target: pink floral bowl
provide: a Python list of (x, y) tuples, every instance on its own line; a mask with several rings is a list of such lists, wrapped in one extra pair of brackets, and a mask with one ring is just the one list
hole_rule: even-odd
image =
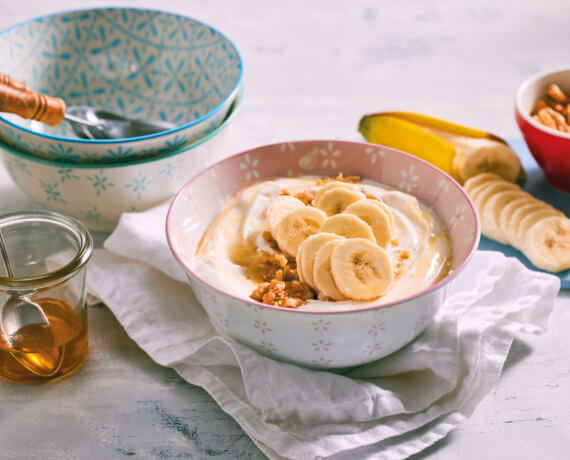
[[(397, 350), (412, 341), (427, 327), (446, 300), (449, 283), (467, 264), (476, 250), (480, 234), (479, 220), (473, 204), (459, 184), (441, 170), (418, 158), (387, 147), (356, 142), (317, 140), (268, 145), (229, 157), (201, 172), (184, 185), (171, 204), (166, 223), (166, 231), (170, 249), (185, 271), (194, 293), (218, 331), (270, 357), (313, 368), (345, 368), (377, 360)], [(431, 287), (395, 302), (331, 312), (307, 311), (268, 306), (247, 298), (236, 297), (222, 286), (212, 286), (192, 269), (191, 263), (202, 235), (223, 204), (236, 192), (255, 181), (289, 175), (318, 175), (329, 176), (339, 174), (360, 176), (412, 194), (432, 208), (448, 228), (453, 245), (451, 271), (446, 277)]]

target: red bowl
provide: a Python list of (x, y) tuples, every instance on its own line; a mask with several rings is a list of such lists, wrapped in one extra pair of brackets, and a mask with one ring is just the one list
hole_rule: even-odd
[(548, 86), (552, 83), (556, 83), (566, 94), (570, 96), (570, 69), (554, 69), (532, 76), (522, 83), (517, 92), (515, 104), (515, 117), (520, 130), (530, 151), (543, 171), (549, 183), (560, 190), (570, 194), (570, 134), (561, 132), (550, 128), (533, 119), (530, 114), (536, 101), (545, 98)]

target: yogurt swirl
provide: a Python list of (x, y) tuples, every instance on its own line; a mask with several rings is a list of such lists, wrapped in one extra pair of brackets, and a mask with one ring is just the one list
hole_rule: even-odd
[[(263, 235), (268, 231), (267, 210), (273, 201), (285, 191), (293, 195), (304, 192), (316, 193), (322, 185), (322, 179), (315, 177), (296, 177), (292, 178), (279, 178), (258, 182), (241, 190), (228, 201), (207, 229), (192, 261), (193, 269), (208, 282), (228, 292), (248, 300), (258, 283), (246, 275), (242, 262), (249, 257), (246, 248), (250, 251), (276, 252)], [(383, 201), (390, 209), (394, 218), (394, 237), (386, 250), (394, 268), (394, 281), (382, 297), (367, 301), (347, 301), (309, 300), (297, 309), (303, 310), (322, 311), (344, 310), (371, 305), (379, 305), (409, 296), (430, 286), (447, 275), (452, 251), (450, 239), (446, 229), (433, 211), (411, 195), (365, 179), (355, 185), (365, 196)]]

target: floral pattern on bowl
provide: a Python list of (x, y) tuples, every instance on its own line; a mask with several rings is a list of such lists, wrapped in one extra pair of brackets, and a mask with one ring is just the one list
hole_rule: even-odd
[(242, 78), (241, 57), (232, 42), (214, 28), (193, 19), (171, 13), (135, 8), (105, 8), (73, 11), (37, 18), (0, 32), (0, 67), (2, 71), (25, 82), (34, 90), (62, 98), (70, 105), (89, 105), (136, 118), (165, 120), (179, 124), (178, 128), (149, 136), (118, 140), (87, 140), (78, 138), (66, 123), (53, 127), (8, 114), (0, 115), (0, 139), (16, 149), (41, 158), (71, 163), (117, 162), (147, 158), (176, 150), (192, 144), (215, 130), (223, 120), (237, 94)]
[(79, 219), (92, 231), (112, 231), (123, 212), (132, 212), (146, 210), (172, 197), (187, 180), (207, 165), (222, 157), (227, 150), (226, 137), (226, 128), (231, 122), (241, 101), (241, 92), (227, 118), (216, 130), (193, 145), (152, 159), (101, 166), (81, 165), (54, 162), (36, 158), (0, 144), (0, 152), (4, 153), (3, 160), (9, 175), (21, 190), (44, 207)]
[[(367, 363), (392, 353), (411, 341), (427, 327), (446, 298), (448, 284), (469, 261), (477, 246), (480, 234), (478, 217), (473, 204), (459, 184), (440, 170), (418, 158), (390, 148), (357, 142), (319, 140), (275, 144), (254, 149), (223, 160), (197, 175), (183, 187), (171, 204), (167, 220), (167, 236), (171, 250), (186, 272), (189, 282), (215, 327), (221, 332), (268, 356), (309, 367), (326, 368), (341, 368)], [(191, 263), (202, 235), (220, 208), (237, 191), (256, 181), (274, 177), (298, 175), (335, 176), (339, 173), (361, 176), (412, 194), (432, 208), (448, 228), (453, 246), (450, 274), (433, 286), (399, 301), (339, 311), (307, 311), (269, 306), (247, 299), (235, 297), (221, 286), (212, 286), (193, 271)]]

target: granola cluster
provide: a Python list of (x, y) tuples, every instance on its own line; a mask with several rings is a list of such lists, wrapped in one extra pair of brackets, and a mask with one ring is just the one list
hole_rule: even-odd
[[(246, 276), (259, 282), (258, 287), (251, 293), (250, 298), (265, 304), (290, 308), (297, 308), (307, 300), (315, 298), (315, 293), (307, 284), (299, 281), (295, 259), (289, 259), (279, 252), (271, 253), (264, 251), (258, 251), (249, 260), (244, 269)], [(280, 251), (270, 232), (265, 231), (263, 237), (274, 250)]]
[(317, 180), (317, 185), (321, 186), (326, 184), (331, 181), (344, 182), (352, 184), (358, 183), (362, 181), (362, 177), (354, 175), (350, 176), (345, 176), (341, 173), (340, 173), (335, 177), (324, 177)]
[[(359, 176), (344, 176), (341, 172), (335, 177), (325, 177), (317, 179), (316, 185), (321, 186), (333, 181), (342, 182), (352, 184), (360, 182), (363, 179)], [(303, 202), (307, 206), (314, 206), (313, 202), (316, 194), (316, 192), (307, 190), (292, 194), (288, 189), (284, 189), (281, 191), (281, 195), (286, 195), (293, 196)], [(379, 199), (374, 196), (374, 199)], [(370, 197), (367, 195), (368, 199)]]
[(281, 190), (281, 195), (293, 196), (303, 202), (305, 205), (310, 206), (314, 206), (313, 201), (315, 197), (316, 193), (309, 191), (304, 191), (296, 193), (293, 195), (286, 189)]
[(315, 298), (315, 293), (307, 284), (296, 280), (282, 281), (275, 279), (270, 282), (260, 283), (250, 296), (252, 299), (269, 305), (279, 306), (289, 308), (297, 308), (307, 300)]
[[(287, 259), (284, 266), (280, 261), (281, 254), (271, 255), (266, 253), (267, 257), (263, 266), (265, 270), (263, 280), (252, 293), (250, 297), (255, 300), (270, 305), (279, 306), (289, 308), (297, 308), (307, 300), (315, 298), (315, 293), (306, 283), (299, 281), (295, 260)], [(272, 259), (274, 262), (272, 269), (267, 269)]]
[(531, 116), (540, 123), (550, 128), (566, 133), (570, 133), (570, 100), (557, 84), (550, 84), (547, 90), (546, 98), (538, 100), (535, 104), (531, 112)]

